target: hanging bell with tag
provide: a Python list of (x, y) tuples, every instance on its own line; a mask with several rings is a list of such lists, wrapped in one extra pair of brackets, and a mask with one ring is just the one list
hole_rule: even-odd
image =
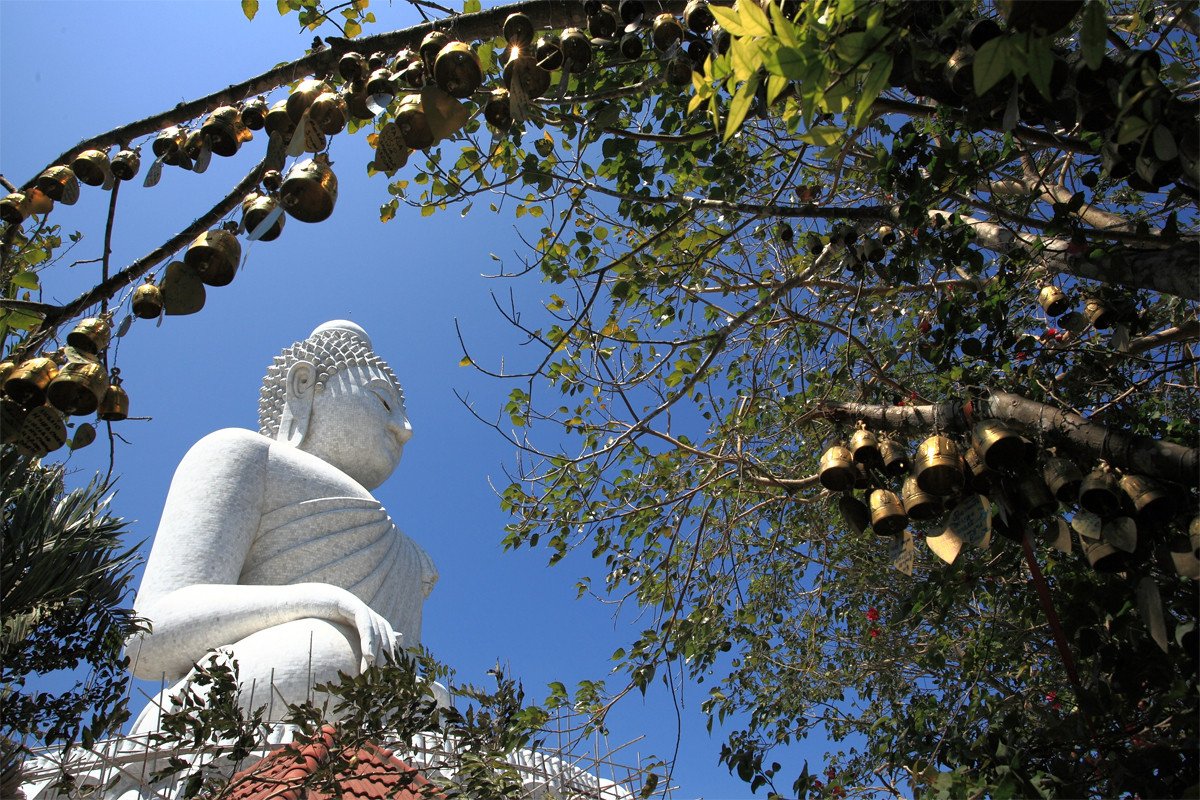
[(235, 155), (242, 144), (252, 139), (252, 134), (247, 126), (243, 124), (239, 111), (234, 106), (222, 106), (213, 111), (201, 126), (200, 133), (208, 138), (213, 153), (219, 156), (228, 157)]
[(426, 84), (426, 76), (424, 64), (419, 58), (414, 58), (391, 76), (393, 81), (398, 85), (415, 89), (420, 89)]
[(1066, 293), (1059, 287), (1052, 285), (1046, 285), (1040, 289), (1038, 301), (1044, 312), (1051, 317), (1058, 317), (1066, 313), (1070, 307), (1070, 302)]
[[(259, 225), (279, 207), (279, 202), (271, 196), (252, 192), (242, 202), (243, 220), (243, 226), (248, 234), (252, 234), (258, 229)], [(258, 237), (258, 241), (273, 241), (281, 234), (286, 217), (280, 213), (268, 229)]]
[(101, 186), (105, 183), (109, 170), (109, 160), (107, 154), (103, 151), (95, 149), (89, 149), (79, 154), (73, 161), (70, 168), (79, 181), (90, 186)]
[(871, 515), (867, 505), (853, 495), (847, 492), (840, 497), (838, 503), (839, 511), (848, 528), (861, 536), (870, 525)]
[(553, 33), (547, 33), (538, 38), (534, 50), (534, 57), (539, 67), (548, 72), (552, 72), (561, 68), (563, 64), (563, 57), (560, 37)]
[(1083, 315), (1087, 322), (1097, 329), (1105, 329), (1110, 328), (1117, 322), (1117, 315), (1115, 309), (1101, 298), (1091, 297), (1085, 300)]
[(1048, 486), (1060, 503), (1067, 505), (1075, 503), (1078, 499), (1079, 493), (1083, 479), (1082, 473), (1073, 461), (1057, 457), (1053, 457), (1046, 460), (1043, 471), (1043, 476)]
[(113, 175), (117, 180), (126, 181), (132, 180), (138, 174), (140, 166), (140, 156), (136, 150), (126, 148), (118, 152), (112, 159), (110, 166)]
[(241, 105), (239, 113), (241, 122), (248, 130), (253, 131), (264, 130), (266, 119), (269, 108), (264, 98), (258, 97), (247, 101)]
[(234, 278), (241, 259), (240, 245), (236, 237), (229, 232), (221, 229), (213, 229), (200, 234), (190, 244), (184, 256), (184, 262), (205, 284), (218, 287), (228, 285)]
[(654, 47), (660, 52), (665, 52), (678, 42), (682, 41), (684, 32), (681, 24), (674, 16), (668, 13), (656, 15), (652, 25), (651, 36)]
[(560, 45), (564, 60), (564, 67), (569, 73), (576, 74), (583, 72), (590, 66), (592, 58), (592, 47), (589, 37), (580, 28), (568, 28), (563, 31), (560, 41)]
[(283, 138), (285, 145), (289, 143), (296, 130), (296, 123), (291, 117), (287, 110), (287, 100), (285, 99), (277, 102), (270, 107), (265, 119), (264, 128), (268, 136), (278, 134)]
[(105, 421), (123, 421), (128, 417), (129, 407), (129, 398), (127, 393), (121, 386), (120, 370), (114, 367), (109, 382), (109, 387), (99, 405), (98, 410), (98, 418)]
[(549, 89), (551, 80), (550, 73), (539, 66), (535, 57), (525, 50), (514, 47), (509, 49), (511, 54), (505, 65), (502, 76), (506, 88), (514, 95), (518, 88), (526, 99), (531, 100), (540, 97)]
[(61, 412), (49, 405), (41, 404), (31, 409), (26, 415), (15, 443), (20, 453), (40, 458), (62, 447), (67, 442), (67, 429)]
[(1025, 465), (1025, 447), (1020, 435), (998, 419), (981, 419), (974, 425), (971, 437), (971, 447), (978, 453), (989, 468), (998, 471), (1009, 471), (1019, 469)]
[(6, 359), (0, 362), (0, 388), (2, 388), (4, 383), (8, 378), (16, 370), (16, 362)]
[(664, 74), (666, 82), (670, 85), (680, 87), (691, 85), (694, 66), (691, 58), (685, 53), (678, 53), (668, 59), (664, 67)]
[(1126, 566), (1128, 562), (1127, 554), (1102, 539), (1090, 539), (1082, 536), (1080, 540), (1085, 555), (1089, 563), (1096, 572), (1109, 573), (1122, 571)]
[(502, 35), (511, 47), (524, 49), (532, 45), (535, 30), (530, 18), (521, 13), (513, 13), (508, 16), (503, 24)]
[(888, 476), (897, 477), (907, 474), (911, 468), (911, 463), (903, 445), (888, 436), (879, 443), (879, 452), (883, 469)]
[(1112, 518), (1121, 512), (1121, 494), (1117, 478), (1106, 465), (1102, 465), (1082, 479), (1079, 491), (1079, 505), (1084, 509), (1104, 519)]
[(278, 192), (282, 186), (283, 178), (282, 174), (277, 170), (272, 169), (264, 172), (262, 178), (262, 187), (268, 192), (273, 194)]
[(877, 438), (874, 433), (868, 430), (865, 423), (860, 421), (857, 430), (852, 434), (849, 445), (849, 449), (855, 462), (862, 464), (869, 468), (878, 468), (881, 464), (881, 457)]
[(1021, 509), (1031, 519), (1037, 519), (1046, 517), (1054, 513), (1058, 508), (1058, 502), (1054, 495), (1043, 478), (1041, 472), (1036, 470), (1025, 470), (1013, 480), (1009, 495), (1016, 499)]
[(959, 448), (954, 441), (944, 435), (935, 435), (928, 438), (919, 446), (915, 460), (915, 473), (918, 485), (924, 490), (933, 494), (944, 497), (953, 494), (962, 488), (964, 477), (964, 467)]
[(683, 13), (684, 23), (689, 31), (698, 35), (704, 35), (714, 23), (715, 19), (709, 7), (707, 0), (689, 0)]
[(875, 489), (870, 496), (871, 526), (879, 536), (890, 537), (900, 533), (908, 527), (908, 519), (901, 501), (893, 491), (882, 489)]
[(395, 122), (399, 129), (405, 145), (413, 150), (423, 150), (433, 145), (435, 140), (425, 115), (420, 94), (409, 94), (401, 102), (395, 118)]
[(903, 508), (908, 517), (915, 521), (922, 522), (932, 520), (944, 513), (945, 509), (942, 499), (921, 489), (916, 480), (915, 476), (909, 475), (903, 482), (901, 495)]
[(972, 492), (985, 495), (989, 493), (995, 479), (999, 477), (994, 471), (989, 468), (983, 458), (974, 447), (967, 447), (964, 453), (964, 463), (965, 467), (964, 476), (965, 484)]
[(342, 55), (338, 63), (338, 73), (347, 83), (365, 80), (370, 72), (367, 58), (360, 53), (351, 51)]
[(302, 222), (316, 223), (325, 220), (332, 214), (337, 198), (337, 181), (326, 155), (322, 154), (314, 158), (295, 164), (289, 171), (280, 188), (280, 201), (287, 213)]
[(292, 122), (298, 124), (305, 110), (323, 93), (331, 91), (329, 86), (324, 80), (311, 79), (301, 80), (286, 100), (286, 111)]
[(433, 73), (435, 83), (444, 91), (456, 98), (470, 97), (479, 87), (482, 81), (482, 68), (480, 59), (471, 46), (462, 42), (448, 42), (436, 56)]
[(853, 488), (857, 478), (857, 472), (851, 452), (847, 448), (835, 445), (824, 452), (820, 459), (818, 478), (823, 487), (832, 491), (845, 491)]
[(325, 92), (318, 96), (312, 103), (309, 109), (310, 122), (316, 126), (322, 133), (331, 136), (341, 132), (346, 126), (348, 119), (348, 110), (346, 100), (339, 94), (332, 92)]
[(484, 117), (486, 122), (498, 132), (506, 132), (511, 128), (514, 121), (510, 106), (510, 97), (507, 89), (496, 89), (491, 93), (491, 97), (484, 106)]
[(103, 365), (97, 360), (90, 359), (67, 362), (47, 387), (46, 396), (49, 403), (65, 414), (82, 416), (95, 412), (108, 387), (108, 375)]
[(1169, 521), (1174, 512), (1175, 503), (1171, 495), (1152, 479), (1144, 476), (1127, 474), (1120, 479), (1119, 486), (1132, 503), (1138, 523), (1158, 527)]
[(39, 175), (35, 181), (35, 186), (53, 201), (71, 205), (77, 201), (80, 193), (79, 181), (71, 169), (65, 166), (56, 166), (48, 169)]
[(630, 31), (623, 34), (619, 42), (618, 47), (623, 57), (631, 61), (635, 61), (641, 58), (644, 51), (644, 44), (641, 37), (637, 31)]
[(435, 72), (435, 64), (438, 56), (441, 52), (451, 41), (448, 35), (440, 31), (432, 31), (423, 38), (418, 50), (420, 58), (425, 68), (425, 74), (432, 76)]
[(139, 318), (146, 319), (156, 319), (161, 315), (163, 308), (163, 302), (161, 290), (153, 282), (153, 278), (148, 275), (145, 282), (134, 290), (131, 301), (131, 308), (134, 315)]
[(588, 15), (587, 20), (588, 32), (592, 38), (603, 40), (613, 40), (616, 36), (618, 31), (624, 28), (616, 11), (611, 5), (603, 4), (592, 14)]
[(107, 346), (111, 337), (111, 317), (101, 316), (85, 319), (79, 322), (66, 338), (67, 345), (90, 355), (96, 355)]
[(31, 408), (42, 405), (45, 401), (45, 390), (58, 374), (60, 366), (56, 357), (40, 356), (25, 361), (16, 367), (5, 381), (3, 387), (6, 395), (26, 408)]
[(20, 224), (29, 216), (29, 203), (25, 193), (16, 192), (10, 193), (0, 200), (0, 221), (16, 225)]
[(177, 166), (182, 166), (187, 163), (187, 158), (183, 151), (188, 137), (187, 131), (177, 126), (170, 126), (159, 133), (152, 143), (151, 148), (154, 155), (168, 165)]
[(371, 119), (376, 115), (370, 109), (367, 103), (369, 97), (365, 81), (357, 81), (347, 85), (344, 96), (348, 113), (352, 119), (361, 120)]

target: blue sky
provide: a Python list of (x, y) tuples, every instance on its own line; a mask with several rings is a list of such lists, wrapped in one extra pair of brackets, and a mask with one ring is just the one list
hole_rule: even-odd
[[(509, 211), (493, 214), (479, 201), (464, 219), (455, 208), (426, 218), (403, 207), (391, 223), (379, 223), (378, 208), (388, 197), (383, 178), (366, 179), (371, 152), (361, 135), (340, 135), (331, 149), (340, 192), (332, 218), (311, 226), (290, 218), (276, 242), (242, 243), (247, 264), (228, 288), (209, 288), (206, 307), (199, 315), (136, 321), (114, 353), (135, 415), (152, 418), (116, 424), (116, 472), (121, 475), (115, 507), (140, 541), (152, 537), (174, 467), (193, 442), (218, 427), (256, 428), (258, 386), (272, 356), (328, 319), (348, 318), (364, 326), (403, 384), (415, 435), (395, 476), (375, 493), (400, 527), (432, 553), (442, 576), (425, 609), (423, 642), (465, 682), (483, 683), (487, 669), (500, 661), (540, 700), (548, 682), (605, 678), (613, 651), (627, 643), (636, 619), (614, 619), (613, 606), (576, 597), (575, 581), (598, 568), (581, 552), (548, 569), (543, 551), (501, 552), (505, 517), (493, 489), (502, 490), (516, 461), (512, 446), (470, 414), (454, 394), (466, 396), (483, 418), (496, 419), (510, 386), (460, 366), (459, 328), (476, 361), (492, 371), (519, 369), (520, 337), (499, 316), (491, 292), (506, 304), (510, 285), (481, 276), (519, 267), (523, 247)], [(302, 55), (313, 35), (298, 32), (295, 16), (280, 19), (268, 0), (254, 23), (246, 20), (236, 2), (39, 2), (4, 0), (0, 4), (0, 173), (20, 185), (78, 141), (227, 86)], [(617, 763), (670, 757), (680, 738), (674, 798), (740, 798), (752, 795), (716, 761), (722, 737), (707, 735), (700, 709), (707, 687), (676, 686), (679, 718), (670, 691), (659, 683), (646, 700), (629, 695), (610, 717), (610, 747), (645, 736), (615, 756)], [(203, 213), (251, 167), (266, 144), (260, 135), (235, 158), (216, 158), (203, 176), (168, 167), (156, 188), (142, 188), (141, 177), (121, 188), (113, 238), (113, 269), (120, 269)], [(85, 185), (77, 205), (57, 207), (49, 222), (86, 236), (47, 276), (43, 302), (65, 302), (99, 279), (99, 263), (68, 264), (100, 256), (108, 193)], [(108, 466), (108, 444), (104, 437), (68, 460), (81, 482)], [(377, 33), (419, 21), (404, 3), (376, 1)], [(516, 286), (518, 302), (536, 311), (541, 285), (530, 279)], [(815, 743), (793, 763), (819, 769), (825, 743)], [(414, 174), (415, 157), (397, 179)]]

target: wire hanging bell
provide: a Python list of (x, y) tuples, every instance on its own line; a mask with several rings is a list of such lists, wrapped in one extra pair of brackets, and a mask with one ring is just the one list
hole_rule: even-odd
[(240, 109), (240, 119), (243, 125), (252, 132), (264, 129), (266, 118), (269, 108), (265, 100), (261, 96), (245, 102)]
[(286, 100), (285, 105), (288, 115), (292, 122), (298, 124), (304, 112), (321, 94), (331, 91), (329, 86), (324, 80), (307, 79), (300, 82)]
[(505, 20), (501, 33), (510, 46), (523, 49), (528, 47), (532, 44), (535, 31), (533, 24), (529, 17), (519, 12), (509, 15)]
[(1073, 461), (1058, 457), (1053, 457), (1046, 460), (1043, 471), (1043, 476), (1047, 484), (1061, 504), (1071, 504), (1077, 501), (1083, 478), (1082, 474), (1078, 467)]
[(132, 180), (138, 173), (140, 166), (140, 157), (138, 151), (126, 148), (121, 150), (112, 158), (110, 166), (113, 175), (117, 180), (126, 181)]
[[(279, 206), (279, 201), (270, 196), (253, 192), (244, 199), (242, 204), (243, 218), (243, 226), (248, 234), (253, 233)], [(273, 241), (281, 235), (286, 216), (279, 214), (276, 218), (274, 223), (263, 233), (258, 237), (258, 241)]]
[(1105, 464), (1093, 471), (1082, 480), (1079, 491), (1079, 503), (1082, 508), (1104, 519), (1112, 518), (1119, 514), (1121, 509), (1121, 495), (1117, 478)]
[(163, 302), (161, 290), (154, 283), (152, 277), (147, 276), (146, 281), (134, 291), (131, 301), (131, 310), (136, 317), (143, 319), (156, 319), (161, 315), (163, 308)]
[(964, 453), (964, 463), (965, 467), (964, 478), (967, 488), (976, 493), (985, 495), (989, 493), (997, 474), (988, 467), (982, 456), (972, 447), (967, 447)]
[(492, 93), (490, 98), (484, 106), (484, 118), (489, 125), (498, 132), (504, 132), (510, 129), (514, 121), (511, 111), (509, 93), (507, 89), (495, 89)]
[(1118, 485), (1133, 504), (1137, 522), (1157, 527), (1166, 523), (1174, 513), (1175, 505), (1173, 497), (1156, 482), (1146, 476), (1129, 474), (1122, 477)]
[(610, 5), (604, 4), (587, 18), (588, 32), (592, 38), (604, 40), (611, 40), (615, 38), (618, 31), (623, 29), (619, 15)]
[(423, 109), (420, 94), (409, 94), (401, 102), (395, 118), (395, 122), (399, 129), (406, 146), (413, 150), (424, 150), (434, 144), (434, 138)]
[(908, 519), (901, 501), (894, 492), (884, 489), (875, 489), (870, 496), (871, 525), (877, 534), (889, 538), (904, 531), (908, 525)]
[(46, 396), (49, 403), (65, 414), (81, 416), (95, 412), (108, 387), (108, 374), (104, 367), (98, 360), (87, 360), (69, 361), (64, 365), (46, 390)]
[(834, 491), (845, 491), (853, 488), (857, 478), (857, 471), (850, 450), (840, 445), (836, 445), (826, 450), (821, 457), (818, 477), (821, 484), (827, 489)]
[(45, 404), (45, 390), (57, 375), (60, 367), (56, 359), (49, 356), (41, 356), (25, 360), (15, 368), (2, 385), (6, 395), (26, 408), (31, 408)]
[(114, 366), (109, 382), (109, 386), (98, 408), (98, 418), (105, 421), (123, 421), (128, 417), (129, 407), (129, 397), (126, 391), (121, 386), (120, 370)]
[(853, 433), (850, 440), (849, 449), (855, 462), (870, 468), (876, 468), (882, 465), (878, 440), (874, 433), (868, 430), (864, 422), (859, 422), (857, 430)]
[(580, 28), (568, 28), (563, 31), (560, 42), (560, 46), (563, 54), (564, 67), (569, 73), (576, 74), (585, 71), (591, 63), (592, 57), (592, 47), (589, 37)]
[(222, 106), (212, 112), (200, 128), (201, 135), (208, 137), (212, 151), (217, 156), (230, 157), (236, 154), (242, 144), (252, 139), (252, 132), (242, 121), (240, 112), (234, 106)]
[(435, 82), (441, 89), (456, 98), (466, 98), (471, 96), (482, 84), (482, 65), (479, 57), (471, 46), (465, 43), (456, 41), (446, 44), (436, 56), (433, 73)]
[(708, 31), (715, 21), (707, 0), (689, 0), (683, 13), (684, 23), (689, 30), (697, 35), (701, 35)]
[(1066, 313), (1070, 307), (1070, 300), (1066, 293), (1059, 287), (1052, 285), (1043, 286), (1039, 293), (1038, 301), (1044, 312), (1051, 317), (1058, 317)]
[(982, 458), (985, 464), (991, 469), (999, 471), (1017, 470), (1025, 464), (1025, 447), (1020, 435), (998, 419), (982, 419), (973, 426), (971, 437), (971, 446)]
[(35, 179), (35, 186), (53, 201), (69, 205), (74, 204), (78, 199), (80, 192), (78, 179), (70, 168), (62, 165), (49, 168)]
[(103, 316), (88, 318), (79, 322), (66, 338), (66, 343), (77, 350), (92, 355), (96, 355), (107, 346), (110, 340), (112, 331), (110, 319)]
[(941, 498), (921, 489), (916, 480), (915, 476), (909, 475), (903, 482), (901, 495), (904, 511), (910, 519), (920, 522), (932, 520), (944, 513), (944, 504)]
[(323, 154), (296, 164), (289, 171), (280, 188), (280, 202), (287, 213), (302, 222), (316, 223), (325, 220), (332, 214), (337, 198), (337, 181), (326, 156)]
[(925, 491), (944, 497), (954, 493), (961, 488), (964, 480), (963, 469), (963, 462), (958, 446), (948, 437), (941, 435), (935, 435), (928, 438), (919, 446), (915, 460), (915, 472), (918, 485)]
[(907, 474), (911, 468), (911, 463), (903, 444), (889, 437), (879, 442), (879, 453), (883, 469), (889, 476), (896, 477)]
[(205, 284), (218, 287), (228, 285), (233, 279), (239, 265), (241, 255), (239, 243), (234, 235), (222, 229), (214, 229), (202, 233), (193, 240), (185, 254), (184, 261)]
[(102, 186), (105, 182), (110, 169), (108, 156), (104, 151), (93, 149), (82, 151), (72, 162), (70, 168), (79, 181), (90, 186)]

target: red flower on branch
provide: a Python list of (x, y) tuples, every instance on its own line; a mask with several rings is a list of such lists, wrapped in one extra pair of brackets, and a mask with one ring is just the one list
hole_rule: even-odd
[(879, 637), (879, 629), (875, 627), (871, 627), (869, 631), (869, 635), (873, 638)]
[(880, 618), (880, 613), (876, 607), (869, 607), (866, 614), (868, 620), (872, 622), (878, 621)]

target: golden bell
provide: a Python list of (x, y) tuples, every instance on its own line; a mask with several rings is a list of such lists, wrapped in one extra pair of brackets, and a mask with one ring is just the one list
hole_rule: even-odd
[(871, 469), (881, 465), (881, 457), (877, 437), (860, 423), (860, 427), (852, 435), (850, 440), (849, 449), (855, 462), (862, 464)]
[(490, 98), (484, 106), (484, 120), (497, 131), (504, 132), (510, 129), (514, 121), (511, 111), (509, 91), (505, 89), (498, 89), (493, 91)]
[(23, 406), (10, 398), (0, 398), (0, 444), (11, 444), (18, 440), (28, 413)]
[(108, 345), (111, 335), (111, 324), (109, 320), (102, 316), (82, 320), (66, 337), (67, 344), (82, 352), (92, 355), (96, 355)]
[(1051, 285), (1047, 285), (1040, 290), (1038, 300), (1045, 313), (1054, 318), (1062, 315), (1070, 308), (1070, 302), (1068, 296), (1061, 288)]
[(327, 135), (335, 135), (345, 128), (349, 114), (346, 100), (337, 93), (325, 92), (314, 100), (309, 109), (310, 121), (323, 133)]
[(289, 142), (295, 132), (297, 123), (292, 119), (287, 110), (287, 99), (279, 101), (272, 105), (267, 114), (264, 123), (264, 128), (268, 136), (278, 133), (284, 140), (285, 144)]
[(288, 115), (292, 122), (298, 124), (305, 110), (323, 93), (331, 91), (329, 85), (321, 80), (307, 79), (301, 81), (288, 97), (285, 105)]
[[(425, 65), (418, 59), (414, 59), (401, 69), (389, 76), (394, 84), (419, 89), (425, 85)], [(395, 94), (395, 88), (391, 92)]]
[(218, 287), (227, 285), (233, 280), (240, 262), (240, 245), (236, 237), (229, 232), (219, 229), (214, 229), (200, 234), (190, 244), (184, 258), (184, 263), (191, 267), (205, 284)]
[(903, 505), (899, 497), (893, 491), (882, 489), (875, 489), (870, 496), (871, 524), (876, 533), (881, 536), (890, 537), (900, 533), (908, 527), (908, 518), (905, 513)]
[(521, 48), (528, 47), (533, 42), (534, 30), (532, 22), (526, 15), (519, 13), (512, 13), (506, 19), (503, 26), (503, 36), (510, 46)]
[(966, 448), (964, 455), (965, 473), (964, 477), (967, 485), (973, 492), (985, 495), (989, 493), (994, 479), (997, 475), (987, 465), (983, 458), (974, 447)]
[(29, 216), (29, 201), (24, 193), (17, 192), (10, 193), (0, 200), (0, 221), (16, 225), (20, 224)]
[(344, 54), (340, 59), (338, 65), (338, 74), (348, 83), (365, 80), (370, 71), (367, 58), (360, 53), (351, 51)]
[(680, 87), (691, 85), (692, 81), (693, 64), (691, 59), (686, 53), (679, 53), (668, 60), (665, 65), (664, 72), (666, 82), (670, 85)]
[(1073, 461), (1062, 458), (1054, 457), (1048, 459), (1044, 465), (1043, 476), (1050, 489), (1058, 500), (1064, 504), (1073, 504), (1078, 498), (1083, 478), (1082, 474), (1078, 467)]
[(1167, 522), (1173, 514), (1175, 505), (1172, 496), (1153, 480), (1142, 475), (1124, 475), (1119, 482), (1120, 487), (1132, 502), (1135, 509), (1137, 522), (1159, 527)]
[(40, 458), (62, 447), (67, 442), (67, 431), (62, 414), (51, 405), (41, 404), (31, 409), (26, 416), (21, 427), (20, 433), (15, 443), (20, 452)]
[(347, 111), (351, 118), (359, 120), (365, 120), (372, 119), (375, 115), (367, 105), (368, 94), (365, 81), (357, 81), (348, 85), (345, 95)]
[(683, 28), (679, 21), (672, 14), (661, 14), (655, 17), (652, 27), (651, 36), (654, 46), (659, 52), (665, 52), (674, 44), (681, 41), (684, 33)]
[(705, 34), (713, 24), (715, 20), (706, 0), (690, 0), (685, 8), (683, 15), (684, 23), (690, 31), (699, 35)]
[(1084, 553), (1089, 563), (1095, 571), (1103, 573), (1117, 572), (1124, 569), (1128, 560), (1125, 553), (1119, 550), (1109, 543), (1102, 540), (1095, 540), (1085, 537), (1080, 537)]
[(433, 75), (436, 59), (440, 53), (451, 41), (448, 35), (439, 31), (432, 31), (424, 37), (418, 49), (419, 54), (427, 75)]
[(862, 501), (847, 492), (839, 498), (838, 507), (844, 521), (851, 530), (858, 534), (862, 534), (870, 524), (871, 517), (869, 509)]
[(91, 186), (102, 186), (109, 172), (109, 160), (107, 154), (101, 150), (89, 149), (79, 154), (71, 164), (71, 170), (79, 181)]
[(617, 32), (624, 29), (618, 14), (610, 5), (605, 4), (587, 18), (588, 31), (592, 38), (604, 40), (613, 40), (616, 36)]
[(65, 414), (74, 415), (86, 415), (95, 412), (109, 385), (107, 372), (99, 361), (70, 361), (62, 367), (58, 374), (46, 389), (46, 397), (51, 404)]
[(406, 146), (414, 150), (423, 150), (433, 145), (434, 139), (424, 112), (419, 94), (409, 94), (401, 102), (395, 118), (395, 122), (399, 129)]
[(2, 385), (15, 370), (16, 366), (15, 362), (6, 359), (0, 363), (0, 388)]
[(106, 421), (122, 421), (128, 417), (129, 407), (129, 398), (127, 393), (121, 386), (120, 369), (113, 368), (108, 388), (98, 407), (97, 413), (99, 419)]
[(1082, 479), (1079, 491), (1079, 505), (1085, 510), (1104, 518), (1112, 518), (1121, 512), (1121, 497), (1117, 477), (1105, 468), (1098, 468)]
[(527, 99), (535, 99), (542, 96), (550, 87), (551, 77), (548, 71), (540, 67), (533, 55), (515, 47), (510, 49), (511, 54), (504, 67), (502, 75), (505, 86), (510, 92), (514, 92), (514, 81)]
[[(243, 224), (248, 234), (253, 233), (264, 220), (279, 206), (279, 202), (270, 196), (251, 192), (242, 203), (243, 219)], [(281, 234), (285, 220), (285, 215), (279, 215), (276, 220), (268, 230), (259, 236), (259, 241), (273, 241)]]
[(958, 446), (946, 436), (936, 435), (927, 439), (919, 446), (915, 462), (915, 472), (918, 485), (925, 491), (944, 497), (961, 489), (964, 480), (963, 469), (963, 462)]
[(534, 57), (539, 67), (552, 72), (562, 67), (563, 59), (560, 39), (555, 33), (549, 33), (538, 38), (534, 51)]
[(368, 96), (373, 96), (384, 101), (379, 104), (386, 107), (397, 92), (396, 76), (386, 67), (373, 71), (366, 82), (366, 92)]
[(450, 42), (438, 53), (434, 65), (434, 80), (441, 89), (454, 97), (461, 98), (469, 97), (482, 83), (482, 68), (480, 58), (469, 45), (462, 42)]
[(249, 129), (242, 121), (240, 112), (234, 106), (222, 106), (213, 111), (200, 128), (201, 134), (208, 137), (214, 154), (224, 157), (229, 157), (235, 155), (242, 143), (252, 140), (252, 134)]
[(189, 132), (189, 134), (182, 149), (182, 157), (179, 161), (178, 165), (188, 170), (192, 166), (191, 162), (198, 160), (200, 158), (205, 146), (205, 137), (199, 129)]
[(902, 444), (890, 438), (886, 438), (878, 444), (883, 470), (892, 477), (898, 477), (909, 472), (911, 468), (911, 464), (907, 454)]
[(131, 309), (136, 317), (144, 319), (155, 319), (160, 316), (163, 309), (163, 301), (161, 291), (153, 282), (152, 278), (147, 277), (146, 281), (134, 291), (131, 301)]
[(269, 108), (266, 102), (261, 96), (245, 102), (240, 109), (239, 115), (242, 124), (251, 131), (264, 130), (266, 118)]
[(941, 498), (922, 490), (917, 483), (915, 476), (910, 475), (904, 480), (901, 494), (904, 511), (910, 519), (920, 522), (932, 520), (941, 515), (945, 509)]
[(163, 304), (163, 309), (166, 315), (185, 315), (195, 313), (202, 309), (206, 301), (206, 292), (204, 284), (193, 268), (181, 261), (173, 261), (164, 269), (159, 286)]
[(1104, 329), (1112, 327), (1116, 323), (1117, 315), (1115, 309), (1103, 300), (1094, 297), (1086, 299), (1083, 314), (1087, 322), (1097, 329)]
[(592, 49), (589, 37), (581, 30), (577, 28), (568, 28), (563, 31), (560, 41), (560, 45), (564, 60), (564, 67), (570, 73), (574, 74), (583, 72), (589, 67), (592, 57)]
[(282, 185), (283, 177), (281, 173), (277, 170), (272, 169), (264, 172), (262, 176), (262, 184), (263, 188), (272, 193), (278, 192)]
[(631, 31), (624, 33), (619, 42), (619, 49), (623, 57), (629, 60), (634, 61), (639, 59), (644, 51), (644, 45), (637, 31)]
[(853, 488), (858, 474), (851, 453), (847, 448), (835, 445), (826, 450), (821, 457), (818, 477), (821, 484), (827, 489), (834, 491), (845, 491)]
[(991, 469), (999, 471), (1007, 471), (1019, 469), (1025, 465), (1025, 447), (1020, 436), (999, 419), (982, 419), (974, 425), (971, 437), (971, 446), (983, 459), (984, 463)]
[(136, 150), (122, 149), (112, 159), (110, 166), (113, 175), (116, 179), (124, 181), (132, 180), (138, 173), (140, 166), (140, 156)]
[(5, 394), (28, 409), (45, 403), (45, 390), (59, 372), (59, 365), (53, 358), (43, 356), (26, 360), (14, 369), (3, 385)]
[(1009, 494), (1016, 499), (1019, 505), (1031, 519), (1046, 517), (1054, 513), (1058, 508), (1058, 502), (1040, 473), (1034, 470), (1026, 470), (1014, 480)]
[(71, 169), (65, 166), (55, 166), (44, 171), (35, 181), (35, 186), (53, 201), (71, 205), (77, 201), (80, 193), (79, 181)]
[(289, 171), (280, 189), (280, 201), (288, 214), (302, 222), (320, 222), (326, 219), (332, 214), (337, 198), (337, 180), (326, 158), (320, 156), (295, 164)]

